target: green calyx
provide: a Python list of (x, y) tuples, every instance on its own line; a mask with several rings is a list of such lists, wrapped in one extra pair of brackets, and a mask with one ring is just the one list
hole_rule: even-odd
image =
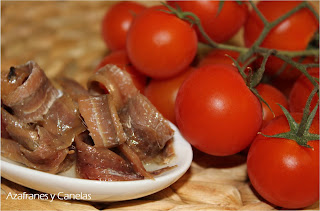
[[(268, 49), (260, 46), (270, 31), (280, 23), (293, 14), (304, 8), (308, 8), (319, 21), (319, 14), (307, 1), (303, 1), (294, 8), (277, 19), (272, 21), (268, 21), (257, 7), (252, 0), (249, 0), (248, 2), (264, 24), (264, 28), (259, 36), (250, 48), (240, 46), (236, 46), (215, 42), (208, 36), (203, 27), (199, 18), (194, 13), (187, 11), (182, 11), (177, 3), (176, 8), (175, 8), (165, 3), (161, 3), (169, 9), (169, 11), (161, 10), (164, 12), (175, 15), (179, 18), (188, 22), (192, 25), (196, 25), (203, 38), (207, 41), (206, 45), (212, 48), (235, 51), (241, 54), (237, 60), (229, 56), (229, 58), (233, 60), (234, 64), (238, 69), (247, 86), (252, 92), (261, 102), (266, 104), (269, 109), (273, 112), (271, 108), (263, 98), (259, 94), (255, 88), (261, 81), (263, 77), (266, 63), (270, 55), (272, 55), (284, 61), (286, 65), (290, 65), (293, 67), (298, 69), (315, 87), (309, 97), (304, 110), (302, 119), (300, 123), (297, 123), (287, 110), (283, 106), (279, 105), (283, 111), (289, 123), (290, 128), (289, 132), (272, 135), (263, 135), (267, 137), (284, 138), (295, 140), (299, 145), (310, 148), (307, 141), (314, 140), (319, 140), (319, 134), (311, 134), (309, 131), (310, 127), (316, 113), (319, 103), (315, 107), (311, 112), (309, 112), (312, 98), (317, 93), (319, 96), (319, 90), (318, 79), (314, 78), (308, 73), (307, 69), (313, 67), (319, 67), (318, 63), (310, 64), (303, 64), (299, 62), (295, 62), (292, 58), (311, 56), (317, 58), (319, 57), (318, 40), (318, 34), (315, 34), (315, 44), (304, 50), (300, 51), (291, 51)], [(258, 55), (263, 57), (262, 63), (259, 69), (254, 72), (251, 69), (246, 75), (245, 71), (248, 66), (258, 57), (254, 55)], [(224, 5), (224, 1), (219, 1), (219, 13)], [(279, 72), (283, 71), (286, 66), (283, 66)], [(239, 64), (239, 62), (243, 63), (242, 68)], [(242, 2), (237, 0), (237, 3), (241, 4)]]
[(319, 134), (313, 134), (309, 132), (310, 127), (317, 111), (319, 105), (319, 101), (314, 108), (311, 112), (311, 114), (309, 111), (311, 102), (315, 94), (318, 93), (319, 95), (319, 88), (317, 85), (313, 90), (308, 98), (303, 114), (302, 119), (300, 123), (297, 123), (286, 108), (279, 104), (287, 119), (289, 124), (290, 130), (289, 132), (272, 135), (268, 135), (262, 134), (263, 136), (268, 137), (279, 138), (283, 138), (292, 140), (296, 141), (299, 145), (309, 148), (313, 148), (309, 145), (308, 146), (308, 141), (317, 140), (319, 140)]
[(248, 67), (257, 57), (252, 57), (241, 67), (239, 63), (235, 59), (228, 55), (225, 56), (227, 56), (232, 60), (234, 64), (237, 68), (240, 74), (244, 80), (247, 86), (250, 90), (260, 101), (261, 102), (265, 104), (272, 113), (274, 117), (275, 115), (272, 109), (268, 103), (264, 100), (255, 88), (261, 81), (263, 77), (265, 69), (266, 62), (270, 55), (277, 51), (273, 50), (269, 50), (264, 56), (262, 63), (260, 67), (257, 71), (253, 72), (250, 68), (250, 70), (248, 74), (245, 73), (245, 71)]

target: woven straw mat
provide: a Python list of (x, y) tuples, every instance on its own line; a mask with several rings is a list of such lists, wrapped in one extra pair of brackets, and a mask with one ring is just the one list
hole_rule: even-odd
[[(102, 17), (113, 2), (101, 1), (41, 1), (1, 1), (1, 69), (6, 70), (13, 66), (25, 63), (30, 60), (36, 61), (45, 71), (50, 78), (56, 76), (65, 76), (73, 78), (84, 85), (100, 61), (108, 52), (107, 48), (101, 37), (100, 31)], [(98, 203), (82, 201), (66, 201), (56, 200), (52, 202), (44, 200), (14, 200), (6, 199), (7, 193), (38, 193), (37, 191), (21, 186), (2, 178), (1, 189), (1, 204), (3, 210), (101, 210), (105, 209), (122, 210), (272, 210), (278, 208), (269, 204), (258, 196), (253, 190), (248, 181), (246, 170), (246, 156), (239, 154), (223, 158), (206, 155), (194, 150), (194, 160), (191, 167), (186, 174), (173, 185), (155, 194), (142, 198), (123, 202), (107, 203)], [(319, 202), (305, 209), (319, 209)], [(157, 2), (142, 2), (149, 5), (160, 4)]]

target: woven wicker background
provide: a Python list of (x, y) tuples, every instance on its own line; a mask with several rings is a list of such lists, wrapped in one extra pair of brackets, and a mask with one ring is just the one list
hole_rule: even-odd
[[(99, 62), (108, 52), (106, 47), (100, 36), (101, 19), (107, 10), (114, 2), (98, 1), (91, 2), (87, 1), (65, 1), (27, 2), (1, 1), (1, 69), (5, 70), (12, 66), (22, 64), (29, 60), (34, 60), (43, 68), (49, 77), (64, 75), (75, 79), (84, 85), (88, 77), (93, 71)], [(255, 193), (248, 182), (246, 171), (245, 156), (240, 154), (224, 158), (211, 156), (195, 151), (194, 160), (190, 169), (178, 182), (158, 193), (139, 199), (125, 202), (109, 203), (97, 203), (81, 201), (62, 201), (57, 199), (52, 202), (37, 200), (25, 200), (21, 201), (6, 199), (7, 193), (37, 192), (11, 182), (2, 178), (1, 189), (1, 202), (2, 210), (95, 210), (99, 209), (132, 210), (254, 210), (270, 210), (278, 208), (267, 203)], [(305, 209), (319, 209), (319, 202)], [(239, 35), (230, 42), (240, 43), (241, 39)], [(142, 2), (149, 5), (158, 4), (158, 2)]]

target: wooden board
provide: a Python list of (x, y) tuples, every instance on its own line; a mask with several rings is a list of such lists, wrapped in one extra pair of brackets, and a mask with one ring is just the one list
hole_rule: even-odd
[[(42, 67), (50, 78), (64, 75), (75, 79), (84, 85), (88, 76), (92, 74), (98, 63), (108, 52), (100, 34), (101, 20), (106, 11), (115, 2), (97, 1), (92, 2), (86, 1), (73, 1), (19, 2), (1, 1), (1, 8), (2, 15), (1, 22), (2, 40), (1, 53), (1, 69), (5, 70), (12, 66), (24, 63), (29, 60), (34, 60)], [(2, 210), (102, 210), (106, 209), (121, 210), (271, 210), (278, 209), (265, 201), (253, 190), (249, 182), (246, 171), (246, 156), (242, 154), (226, 157), (216, 157), (207, 155), (194, 149), (194, 160), (190, 169), (183, 177), (170, 187), (155, 194), (139, 199), (114, 203), (97, 203), (82, 201), (65, 201), (56, 199), (51, 202), (47, 200), (14, 200), (8, 197), (8, 193), (38, 193), (38, 192), (19, 185), (2, 178), (1, 185), (1, 202)], [(230, 42), (238, 45), (242, 43), (241, 31)], [(305, 209), (319, 210), (319, 202)], [(160, 4), (157, 2), (142, 2), (149, 5)]]

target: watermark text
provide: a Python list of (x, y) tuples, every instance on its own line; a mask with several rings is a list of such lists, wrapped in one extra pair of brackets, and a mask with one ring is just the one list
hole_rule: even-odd
[(91, 194), (81, 193), (74, 194), (70, 194), (62, 192), (57, 193), (59, 194), (38, 193), (29, 193), (25, 192), (21, 193), (12, 193), (10, 191), (6, 197), (6, 199), (19, 200), (26, 200), (24, 199), (31, 200), (50, 200), (51, 203), (56, 197), (59, 200), (72, 200), (70, 199), (79, 200), (90, 200), (91, 198)]

